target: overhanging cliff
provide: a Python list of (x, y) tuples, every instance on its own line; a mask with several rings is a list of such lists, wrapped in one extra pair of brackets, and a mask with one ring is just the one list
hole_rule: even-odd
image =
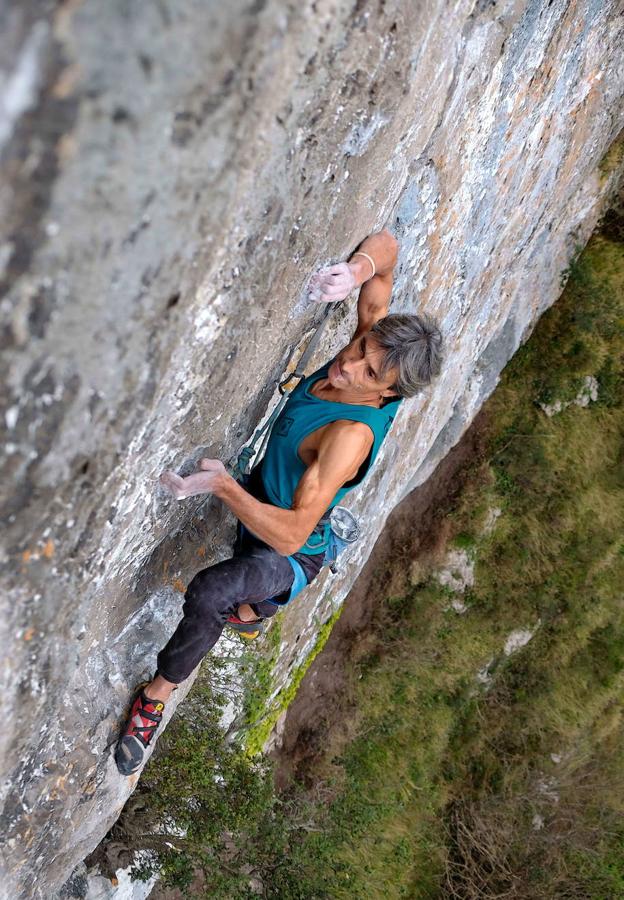
[[(180, 588), (196, 569), (226, 554), (232, 525), (213, 502), (173, 503), (156, 490), (162, 468), (192, 466), (202, 454), (229, 460), (263, 414), (285, 361), (320, 312), (305, 303), (304, 282), (317, 265), (342, 258), (369, 232), (387, 223), (402, 244), (392, 310), (424, 309), (439, 317), (447, 340), (447, 364), (434, 390), (404, 405), (375, 470), (352, 502), (366, 523), (364, 539), (337, 577), (326, 576), (285, 614), (277, 680), (285, 683), (291, 663), (313, 647), (316, 629), (349, 590), (392, 506), (427, 476), (460, 435), (495, 385), (500, 371), (540, 314), (559, 295), (561, 274), (577, 247), (585, 243), (621, 173), (621, 130), (624, 125), (621, 3), (563, 0), (460, 2), (234, 2), (225, 10), (197, 0), (143, 4), (67, 0), (63, 3), (3, 5), (2, 181), (3, 457), (2, 765), (4, 890), (9, 898), (50, 897), (108, 829), (135, 782), (118, 778), (110, 750), (128, 696), (180, 615)], [(317, 362), (342, 345), (354, 318), (347, 304), (331, 319)], [(192, 540), (189, 530), (211, 535), (207, 543)]]

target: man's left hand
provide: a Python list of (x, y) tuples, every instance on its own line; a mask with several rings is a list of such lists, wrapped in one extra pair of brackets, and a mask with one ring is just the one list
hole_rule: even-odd
[(190, 497), (207, 493), (212, 493), (218, 496), (226, 481), (230, 477), (221, 461), (207, 458), (203, 458), (200, 462), (200, 471), (186, 477), (181, 477), (171, 470), (167, 471), (160, 476), (160, 483), (168, 492), (178, 500), (186, 499)]
[(210, 488), (211, 492), (217, 493), (224, 482), (229, 476), (224, 465), (220, 460), (207, 458), (200, 459), (200, 469), (206, 473), (205, 477), (210, 480), (211, 487)]

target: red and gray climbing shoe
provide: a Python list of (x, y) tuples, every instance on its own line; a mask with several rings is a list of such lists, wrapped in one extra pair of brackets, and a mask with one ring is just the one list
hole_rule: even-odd
[(144, 760), (150, 743), (162, 720), (164, 705), (163, 701), (150, 699), (145, 695), (143, 686), (134, 701), (124, 730), (118, 742), (115, 753), (115, 759), (118, 769), (122, 775), (128, 776), (134, 774), (140, 767)]
[(252, 640), (258, 637), (264, 631), (264, 619), (262, 618), (247, 622), (234, 615), (230, 615), (227, 620), (227, 625), (232, 629), (239, 633), (242, 638), (248, 640)]

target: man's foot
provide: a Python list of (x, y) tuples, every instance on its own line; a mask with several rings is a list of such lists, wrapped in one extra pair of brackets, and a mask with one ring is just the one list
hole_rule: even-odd
[(118, 769), (122, 775), (128, 776), (134, 774), (140, 767), (144, 760), (151, 741), (162, 719), (164, 704), (161, 700), (153, 699), (146, 696), (144, 692), (145, 684), (140, 690), (134, 701), (123, 732), (118, 742), (115, 752), (115, 759)]
[(230, 615), (227, 620), (227, 625), (241, 635), (241, 637), (247, 640), (252, 640), (258, 637), (264, 630), (264, 618), (257, 618), (251, 621), (246, 621), (235, 615)]

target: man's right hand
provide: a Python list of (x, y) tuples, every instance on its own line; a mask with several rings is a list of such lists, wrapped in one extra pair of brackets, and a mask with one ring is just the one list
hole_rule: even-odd
[(354, 272), (355, 267), (345, 261), (333, 266), (324, 268), (312, 276), (309, 283), (309, 291), (308, 296), (311, 301), (320, 303), (327, 302), (338, 302), (346, 299), (353, 290), (359, 285)]

